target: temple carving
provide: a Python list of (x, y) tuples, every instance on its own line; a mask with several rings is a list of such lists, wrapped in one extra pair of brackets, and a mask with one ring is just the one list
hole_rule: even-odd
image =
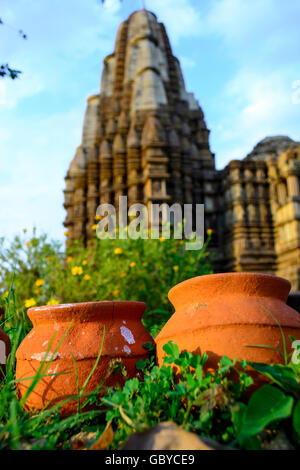
[(81, 238), (86, 241), (94, 237), (95, 216), (98, 205), (105, 202), (113, 204), (118, 208), (119, 196), (128, 195), (128, 204), (141, 203), (148, 205), (152, 203), (205, 203), (205, 228), (213, 230), (210, 248), (214, 253), (214, 271), (243, 271), (271, 273), (288, 278), (292, 283), (293, 290), (300, 290), (300, 143), (283, 136), (269, 137), (261, 141), (245, 159), (231, 161), (223, 170), (216, 170), (214, 156), (209, 147), (209, 133), (202, 110), (192, 93), (187, 92), (179, 61), (173, 54), (164, 25), (158, 22), (154, 14), (146, 10), (138, 10), (119, 26), (114, 52), (104, 59), (100, 94), (88, 97), (81, 144), (77, 149), (66, 176), (65, 199), (66, 218), (64, 224), (69, 232), (69, 241)]

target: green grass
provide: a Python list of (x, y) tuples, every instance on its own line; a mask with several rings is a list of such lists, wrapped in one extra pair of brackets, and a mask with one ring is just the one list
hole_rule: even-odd
[(155, 336), (174, 311), (167, 297), (169, 289), (178, 283), (193, 276), (212, 273), (210, 258), (207, 249), (210, 236), (201, 250), (195, 251), (188, 251), (181, 240), (164, 239), (152, 240), (143, 239), (107, 240), (100, 241), (96, 238), (85, 247), (79, 242), (72, 243), (67, 253), (59, 243), (48, 239), (46, 235), (37, 237), (35, 232), (31, 235), (17, 236), (10, 245), (6, 246), (5, 241), (0, 239), (0, 306), (5, 304), (5, 298), (8, 294), (11, 284), (15, 295), (16, 310), (14, 319), (25, 324), (29, 322), (25, 314), (26, 309), (35, 305), (45, 305), (49, 303), (63, 303), (106, 300), (132, 300), (146, 302), (147, 308), (143, 321), (148, 330)]
[[(107, 428), (113, 430), (109, 448), (119, 449), (133, 432), (143, 431), (160, 422), (172, 420), (185, 429), (241, 449), (260, 449), (281, 430), (296, 449), (300, 449), (300, 364), (294, 364), (284, 352), (285, 365), (249, 364), (269, 379), (269, 384), (262, 386), (249, 398), (247, 391), (253, 382), (248, 373), (248, 364), (223, 357), (216, 371), (206, 370), (206, 355), (200, 356), (186, 352), (180, 353), (177, 345), (171, 342), (164, 346), (166, 357), (163, 367), (157, 368), (154, 350), (147, 361), (138, 361), (136, 370), (140, 377), (127, 380), (124, 386), (107, 390), (101, 382), (92, 393), (85, 393), (87, 384), (101, 358), (102, 348), (106, 338), (104, 333), (97, 358), (81, 390), (77, 379), (77, 389), (69, 400), (77, 400), (77, 413), (64, 419), (59, 413), (62, 403), (46, 408), (35, 414), (28, 413), (22, 406), (38, 382), (45, 376), (51, 360), (51, 340), (48, 349), (49, 357), (42, 362), (25, 397), (21, 401), (17, 398), (15, 376), (15, 351), (32, 326), (25, 313), (25, 300), (32, 299), (38, 304), (46, 304), (48, 299), (55, 299), (61, 302), (88, 300), (105, 300), (116, 298), (135, 300), (146, 300), (149, 309), (144, 321), (150, 332), (156, 333), (173, 312), (167, 300), (167, 291), (176, 283), (189, 277), (211, 272), (206, 247), (200, 252), (184, 252), (180, 243), (168, 240), (155, 242), (155, 246), (144, 241), (131, 245), (131, 241), (103, 243), (102, 251), (98, 245), (92, 244), (86, 248), (76, 243), (66, 255), (58, 245), (43, 237), (30, 239), (29, 251), (24, 240), (17, 238), (9, 248), (1, 251), (2, 269), (0, 285), (3, 293), (7, 292), (2, 301), (4, 312), (0, 320), (1, 326), (11, 339), (12, 350), (7, 362), (6, 376), (0, 383), (0, 449), (69, 449), (71, 437), (83, 431), (93, 432), (95, 442)], [(118, 296), (111, 296), (111, 284), (119, 291)], [(92, 282), (86, 284), (83, 276), (88, 273)], [(36, 284), (41, 279), (40, 288), (39, 294), (35, 294)], [(82, 267), (82, 274), (73, 274), (75, 268)], [(78, 379), (76, 362), (74, 358), (74, 372)], [(176, 376), (173, 369), (175, 363), (177, 367)], [(120, 272), (125, 272), (127, 276), (121, 277)]]

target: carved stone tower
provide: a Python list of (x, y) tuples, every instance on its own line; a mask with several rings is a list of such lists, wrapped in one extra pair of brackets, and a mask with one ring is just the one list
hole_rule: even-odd
[(92, 228), (97, 207), (100, 203), (107, 202), (118, 206), (119, 195), (128, 195), (128, 205), (138, 202), (148, 205), (152, 202), (206, 203), (206, 218), (207, 228), (216, 228), (217, 219), (218, 175), (215, 169), (214, 157), (209, 148), (209, 131), (206, 126), (203, 113), (193, 94), (186, 91), (179, 62), (173, 55), (164, 25), (158, 22), (154, 14), (145, 10), (135, 12), (119, 26), (114, 53), (104, 59), (100, 94), (91, 96), (88, 100), (83, 129), (82, 144), (77, 150), (66, 177), (65, 204), (67, 215), (64, 225), (69, 229), (69, 240), (81, 238), (88, 239), (94, 236)]

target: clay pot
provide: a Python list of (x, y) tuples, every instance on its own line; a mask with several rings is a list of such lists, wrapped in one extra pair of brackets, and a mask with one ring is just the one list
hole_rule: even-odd
[[(135, 365), (137, 360), (147, 358), (148, 352), (142, 345), (149, 341), (153, 342), (152, 338), (141, 323), (141, 317), (146, 307), (145, 303), (124, 301), (113, 302), (107, 301), (37, 307), (28, 310), (28, 315), (33, 324), (33, 328), (21, 344), (16, 353), (17, 362), (16, 369), (16, 380), (28, 377), (32, 378), (40, 366), (52, 338), (54, 338), (51, 350), (53, 354), (49, 354), (47, 360), (54, 358), (45, 372), (50, 375), (41, 379), (27, 399), (25, 408), (33, 410), (39, 410), (49, 403), (54, 404), (71, 396), (77, 394), (76, 375), (72, 353), (76, 361), (80, 389), (84, 383), (93, 367), (99, 353), (103, 337), (104, 325), (105, 329), (104, 341), (101, 358), (84, 392), (93, 391), (104, 378), (106, 386), (123, 383), (124, 379), (121, 373), (107, 377), (111, 365), (114, 360), (121, 359), (126, 368), (129, 379), (137, 374)], [(61, 414), (66, 415), (73, 413), (77, 406), (78, 401), (74, 400), (63, 405)], [(32, 381), (28, 380), (17, 383), (19, 396), (23, 396)], [(73, 322), (64, 340), (56, 354), (53, 353), (69, 325)], [(53, 375), (67, 372), (67, 375)]]
[(3, 379), (6, 373), (6, 359), (10, 352), (10, 341), (9, 337), (5, 334), (3, 330), (0, 329), (0, 381)]
[(288, 354), (292, 351), (289, 335), (300, 340), (300, 315), (286, 304), (287, 297), (291, 287), (290, 282), (285, 279), (270, 275), (249, 273), (228, 273), (199, 276), (185, 281), (172, 288), (169, 293), (169, 298), (176, 310), (174, 314), (167, 323), (156, 338), (158, 362), (162, 366), (164, 354), (163, 345), (170, 340), (178, 344), (181, 351), (185, 350), (200, 354), (207, 352), (208, 356), (207, 367), (216, 368), (218, 362), (223, 355), (233, 358), (266, 363), (283, 363), (283, 358), (280, 353), (268, 348), (253, 348), (246, 345), (267, 345), (278, 348), (283, 352), (283, 345), (281, 333), (276, 320), (283, 329), (287, 344)]

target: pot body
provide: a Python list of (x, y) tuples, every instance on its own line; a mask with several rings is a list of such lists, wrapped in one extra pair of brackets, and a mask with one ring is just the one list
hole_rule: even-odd
[[(28, 309), (28, 315), (33, 324), (33, 328), (18, 348), (17, 353), (16, 379), (32, 378), (36, 373), (48, 350), (47, 362), (48, 366), (44, 373), (50, 375), (42, 377), (28, 398), (25, 405), (27, 409), (38, 410), (50, 403), (55, 404), (77, 394), (77, 382), (74, 361), (76, 361), (77, 374), (80, 390), (88, 377), (96, 361), (103, 341), (102, 353), (99, 362), (86, 387), (84, 393), (92, 392), (103, 380), (107, 387), (124, 381), (121, 371), (115, 375), (109, 374), (113, 362), (121, 359), (127, 370), (127, 377), (131, 378), (137, 374), (135, 365), (137, 360), (147, 358), (148, 352), (142, 345), (149, 341), (153, 342), (152, 338), (141, 323), (141, 317), (147, 305), (141, 302), (117, 301), (119, 302), (93, 302), (39, 307)], [(64, 404), (61, 410), (62, 415), (72, 414), (77, 408), (77, 399)], [(28, 380), (17, 383), (19, 395), (23, 397), (32, 380)], [(57, 352), (54, 351), (66, 333), (65, 337)]]
[(169, 298), (176, 310), (174, 314), (167, 323), (156, 338), (158, 362), (162, 366), (164, 354), (163, 345), (171, 340), (178, 344), (181, 351), (185, 350), (202, 355), (205, 351), (208, 355), (207, 367), (216, 368), (221, 357), (225, 355), (232, 359), (236, 358), (255, 362), (274, 363), (283, 363), (283, 358), (280, 353), (271, 349), (260, 347), (249, 347), (249, 345), (266, 345), (278, 348), (283, 351), (284, 347), (278, 322), (281, 326), (286, 339), (288, 353), (293, 352), (289, 335), (300, 339), (300, 315), (286, 304), (287, 297), (291, 286), (289, 282), (285, 279), (270, 275), (250, 273), (227, 273), (200, 276), (183, 282), (171, 289), (169, 293)]
[(4, 331), (0, 329), (0, 381), (4, 378), (6, 371), (6, 359), (10, 352), (10, 340), (6, 333), (4, 333)]

